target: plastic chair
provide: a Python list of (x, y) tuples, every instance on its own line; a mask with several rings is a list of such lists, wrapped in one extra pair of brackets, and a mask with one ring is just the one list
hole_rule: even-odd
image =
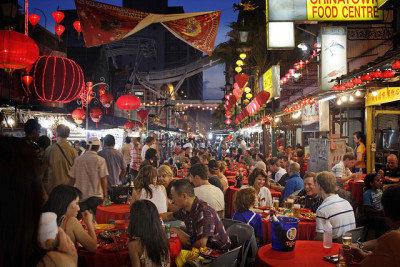
[[(243, 246), (241, 256), (240, 267), (247, 265), (255, 261), (256, 256), (258, 249), (253, 227), (242, 222), (239, 222), (232, 225), (227, 229), (227, 233), (231, 240), (236, 239), (239, 245)], [(251, 247), (252, 256), (248, 258), (248, 253)]]
[(238, 256), (242, 246), (240, 246), (223, 254), (210, 263), (210, 267), (231, 267), (236, 265)]
[[(360, 240), (363, 234), (364, 230), (364, 226), (360, 227), (350, 230), (344, 233), (351, 233), (352, 235), (352, 243), (354, 243)], [(337, 243), (342, 243), (342, 237), (340, 237), (337, 239)]]
[(226, 230), (231, 226), (238, 223), (243, 223), (243, 222), (231, 219), (225, 218), (221, 218), (221, 220), (224, 226), (225, 230)]

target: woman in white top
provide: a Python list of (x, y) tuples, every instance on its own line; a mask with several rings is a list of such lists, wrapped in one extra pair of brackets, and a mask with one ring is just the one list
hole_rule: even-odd
[(270, 190), (266, 187), (265, 186), (268, 182), (267, 174), (264, 170), (259, 168), (255, 168), (251, 173), (248, 178), (248, 185), (245, 185), (240, 188), (245, 188), (252, 187), (256, 190), (258, 197), (258, 206), (261, 207), (265, 206), (272, 207), (272, 198)]
[(167, 197), (165, 187), (161, 185), (157, 185), (157, 171), (155, 167), (149, 166), (144, 166), (139, 172), (134, 182), (135, 188), (132, 193), (131, 204), (132, 204), (137, 200), (145, 199), (150, 201), (154, 203), (157, 209), (160, 214), (167, 212)]

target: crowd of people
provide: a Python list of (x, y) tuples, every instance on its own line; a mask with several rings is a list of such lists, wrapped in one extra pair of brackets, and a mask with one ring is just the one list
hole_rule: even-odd
[[(316, 213), (316, 240), (322, 240), (325, 223), (329, 220), (333, 230), (333, 239), (337, 240), (347, 231), (356, 228), (355, 207), (350, 193), (346, 188), (347, 183), (356, 176), (353, 171), (362, 171), (366, 168), (359, 159), (363, 160), (366, 155), (359, 140), (354, 153), (346, 153), (340, 162), (330, 170), (318, 173), (307, 172), (307, 160), (302, 147), (285, 147), (282, 138), (278, 139), (278, 157), (264, 156), (256, 145), (248, 149), (244, 138), (239, 136), (234, 143), (223, 141), (219, 144), (208, 144), (191, 140), (182, 143), (177, 139), (169, 146), (157, 139), (157, 134), (147, 137), (143, 142), (137, 137), (127, 137), (121, 150), (115, 150), (115, 136), (107, 135), (101, 140), (92, 136), (87, 143), (79, 142), (72, 145), (68, 142), (69, 128), (63, 124), (57, 127), (57, 141), (52, 144), (48, 139), (39, 137), (40, 125), (36, 120), (29, 120), (25, 125), (26, 138), (0, 137), (1, 159), (0, 165), (3, 171), (4, 183), (2, 190), (3, 203), (11, 204), (2, 206), (3, 223), (2, 234), (11, 243), (1, 245), (0, 262), (5, 266), (47, 265), (48, 261), (61, 262), (66, 266), (74, 266), (77, 261), (77, 254), (73, 244), (78, 242), (89, 251), (97, 251), (97, 241), (93, 221), (98, 205), (109, 198), (115, 185), (134, 184), (134, 189), (129, 200), (131, 206), (129, 232), (130, 237), (129, 252), (133, 266), (147, 265), (170, 266), (168, 242), (162, 229), (159, 214), (163, 221), (184, 221), (185, 228), (173, 228), (184, 248), (210, 247), (225, 251), (230, 248), (231, 242), (220, 219), (225, 217), (225, 195), (229, 183), (224, 173), (233, 164), (240, 164), (248, 175), (248, 184), (242, 186), (235, 196), (233, 219), (252, 225), (258, 242), (262, 246), (262, 229), (261, 216), (252, 211), (253, 207), (273, 206), (272, 190), (281, 192), (280, 207), (289, 199)], [(393, 230), (400, 229), (400, 210), (391, 201), (398, 198), (400, 188), (396, 186), (382, 191), (380, 179), (386, 177), (400, 178), (397, 156), (389, 155), (387, 169), (365, 176), (364, 211), (377, 221)], [(59, 227), (59, 246), (57, 251), (47, 251), (38, 246), (36, 239), (40, 214), (46, 211), (54, 212), (57, 216), (57, 223)], [(400, 234), (387, 234), (365, 245), (374, 252), (366, 254), (363, 250), (353, 249), (359, 258), (367, 262), (391, 253), (381, 248), (389, 242), (400, 242)], [(82, 218), (87, 230), (83, 228), (78, 218)], [(354, 139), (361, 139), (356, 132)]]

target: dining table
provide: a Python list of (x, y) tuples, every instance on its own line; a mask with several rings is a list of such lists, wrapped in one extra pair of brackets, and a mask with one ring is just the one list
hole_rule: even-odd
[[(226, 216), (231, 217), (234, 213), (234, 199), (235, 193), (240, 189), (230, 185), (225, 193), (226, 211)], [(269, 189), (272, 197), (276, 197), (280, 198), (282, 194), (282, 193), (277, 191), (273, 189)]]
[(287, 252), (279, 251), (272, 248), (272, 244), (265, 245), (258, 250), (255, 263), (255, 267), (266, 267), (270, 266), (289, 267), (331, 267), (336, 265), (323, 260), (323, 257), (328, 256), (334, 255), (338, 254), (339, 248), (343, 244), (336, 243), (332, 243), (332, 248), (323, 248), (323, 242), (321, 241), (298, 240), (295, 244), (293, 251)]
[(111, 206), (107, 206), (99, 205), (97, 208), (95, 219), (97, 223), (102, 224), (108, 224), (110, 220), (126, 220), (128, 215), (130, 211), (130, 207), (129, 204), (114, 204), (114, 202)]
[[(296, 240), (312, 240), (315, 238), (316, 234), (316, 221), (314, 220), (312, 221), (299, 221), (298, 225), (297, 232)], [(271, 224), (269, 219), (264, 218), (262, 219), (263, 235), (263, 240), (264, 244), (270, 244), (271, 242)]]

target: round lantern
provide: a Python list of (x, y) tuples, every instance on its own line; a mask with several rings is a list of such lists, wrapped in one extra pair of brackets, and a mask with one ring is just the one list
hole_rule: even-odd
[(236, 66), (238, 67), (235, 67), (235, 71), (239, 73), (240, 71), (241, 73), (242, 69), (240, 66)]
[(225, 116), (228, 120), (229, 119), (232, 117), (232, 114), (227, 114), (229, 113), (225, 114)]
[(263, 91), (259, 93), (258, 94), (256, 98), (260, 106), (262, 106), (266, 105), (267, 102), (270, 96), (270, 93), (265, 91)]
[(93, 122), (96, 122), (96, 128), (98, 128), (98, 123), (101, 119), (103, 114), (102, 110), (99, 108), (92, 108), (90, 111), (90, 116)]
[(55, 31), (58, 36), (61, 36), (64, 31), (65, 31), (65, 27), (62, 25), (57, 25), (55, 26), (54, 27)]
[(249, 76), (245, 74), (239, 74), (235, 75), (235, 80), (241, 89), (242, 88), (245, 86), (249, 79)]
[(237, 60), (236, 63), (236, 65), (241, 66), (245, 65), (243, 64), (245, 63), (241, 60)]
[(346, 82), (345, 85), (346, 88), (353, 88), (354, 86), (355, 85), (351, 82)]
[(11, 72), (16, 69), (25, 69), (29, 72), (39, 55), (39, 49), (37, 44), (29, 37), (21, 33), (16, 32), (8, 30), (0, 30), (0, 68), (2, 68), (6, 71)]
[(29, 87), (33, 80), (33, 77), (29, 75), (26, 75), (22, 77), (22, 79), (26, 86)]
[(252, 94), (251, 93), (247, 93), (246, 96), (247, 99), (251, 99), (252, 98)]
[(135, 96), (128, 94), (126, 95), (120, 96), (117, 100), (116, 105), (122, 110), (128, 111), (135, 110), (140, 107), (140, 105), (141, 103), (139, 98)]
[(392, 70), (385, 70), (382, 74), (382, 75), (381, 77), (386, 79), (389, 78), (393, 78), (395, 74), (396, 73)]
[(107, 109), (110, 108), (113, 101), (113, 96), (111, 94), (107, 93), (108, 94), (104, 94), (100, 96), (99, 100), (103, 106), (105, 109), (106, 107), (106, 114), (108, 113)]
[(228, 126), (229, 125), (232, 123), (232, 120), (230, 119), (226, 119), (225, 122)]
[(392, 65), (392, 69), (400, 69), (400, 61), (395, 61)]
[(40, 16), (36, 14), (30, 14), (28, 17), (29, 22), (32, 24), (33, 28), (35, 28), (35, 27), (40, 20)]
[(355, 85), (359, 85), (363, 83), (363, 81), (359, 78), (354, 78), (352, 81), (353, 84)]
[(244, 105), (245, 104), (248, 104), (249, 103), (249, 99), (247, 99), (243, 100)]
[(251, 88), (247, 87), (245, 87), (244, 92), (246, 93), (250, 93), (251, 92)]
[(361, 79), (363, 82), (371, 81), (372, 79), (372, 77), (368, 74), (364, 75), (363, 76), (362, 74)]
[(79, 39), (81, 31), (82, 31), (82, 29), (80, 21), (75, 21), (73, 24), (73, 25), (75, 29), (78, 33), (78, 39)]
[(85, 88), (83, 71), (79, 65), (72, 60), (63, 57), (47, 56), (40, 56), (35, 64), (33, 76), (33, 82), (34, 88), (31, 93), (33, 98), (43, 101), (52, 101), (66, 103), (70, 102), (78, 98), (84, 88)]
[(144, 109), (141, 110), (137, 111), (137, 114), (141, 121), (142, 122), (146, 121), (147, 117), (149, 113), (150, 112)]
[(135, 128), (135, 124), (131, 121), (129, 121), (125, 123), (124, 128), (128, 130), (131, 130)]
[(57, 24), (58, 24), (62, 21), (64, 17), (64, 13), (57, 11), (55, 12), (53, 12), (52, 15)]
[(77, 124), (82, 124), (86, 117), (86, 111), (81, 108), (79, 108), (75, 109), (72, 113), (72, 117)]

